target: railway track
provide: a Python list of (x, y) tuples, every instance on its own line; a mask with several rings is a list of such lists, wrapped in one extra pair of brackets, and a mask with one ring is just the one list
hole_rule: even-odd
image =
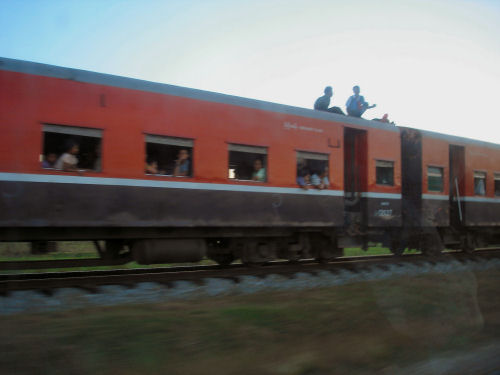
[[(117, 266), (124, 265), (133, 260), (129, 254), (124, 254), (123, 256), (117, 259), (88, 258), (84, 259), (70, 259), (48, 260), (15, 261), (0, 261), (0, 272), (7, 271), (39, 270), (46, 269), (82, 268), (89, 267), (96, 267)], [(345, 259), (366, 258), (375, 259), (379, 256), (367, 256), (365, 257), (343, 257), (338, 259)], [(379, 257), (389, 257), (393, 255), (382, 255)], [(494, 250), (497, 248), (489, 248), (488, 251)]]
[(104, 260), (100, 258), (74, 259), (44, 260), (20, 261), (0, 261), (0, 271), (13, 271), (24, 270), (47, 269), (70, 268), (87, 267), (110, 266), (114, 266), (123, 265), (131, 261), (131, 257), (122, 257), (124, 258), (116, 259)]
[(294, 263), (283, 261), (270, 262), (262, 265), (248, 266), (241, 264), (236, 264), (226, 267), (215, 265), (128, 269), (60, 272), (30, 273), (0, 275), (0, 295), (6, 295), (13, 291), (26, 290), (37, 290), (49, 295), (57, 288), (80, 288), (92, 292), (97, 292), (99, 287), (107, 285), (118, 285), (130, 287), (143, 282), (153, 282), (170, 286), (177, 281), (189, 281), (197, 283), (203, 283), (205, 279), (215, 278), (230, 279), (237, 282), (239, 277), (246, 276), (265, 277), (272, 274), (288, 277), (293, 277), (298, 273), (317, 273), (321, 271), (338, 272), (342, 270), (357, 271), (376, 266), (383, 268), (392, 264), (401, 265), (409, 263), (430, 262), (444, 262), (453, 260), (464, 261), (500, 258), (500, 248), (484, 250), (477, 250), (471, 254), (462, 252), (450, 252), (431, 257), (420, 254), (405, 255), (398, 257), (390, 255), (347, 257), (338, 258), (328, 263), (319, 263), (314, 260), (304, 260)]

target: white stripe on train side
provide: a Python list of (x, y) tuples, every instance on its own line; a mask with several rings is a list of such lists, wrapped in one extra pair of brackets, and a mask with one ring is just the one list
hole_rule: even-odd
[(440, 200), (447, 201), (449, 200), (449, 196), (447, 195), (441, 195), (427, 194), (423, 194), (422, 197), (423, 199), (434, 200)]
[(490, 203), (500, 203), (500, 196), (499, 198), (481, 197), (464, 197), (460, 199), (464, 200), (466, 202), (471, 202)]
[(388, 193), (368, 192), (362, 192), (360, 197), (367, 198), (387, 199), (400, 199), (402, 198), (401, 194)]
[[(284, 194), (309, 195), (320, 195), (344, 197), (344, 191), (327, 189), (325, 190), (293, 188), (251, 185), (207, 183), (179, 181), (153, 180), (122, 178), (94, 177), (64, 175), (14, 173), (0, 172), (0, 181), (15, 182), (28, 182), (51, 183), (117, 186), (146, 187), (203, 190), (265, 193)], [(370, 192), (362, 192), (361, 197), (366, 198), (389, 199), (402, 199), (402, 194)], [(462, 197), (461, 199), (466, 202), (500, 203), (500, 198), (482, 197)], [(423, 194), (421, 198), (432, 200), (449, 200), (449, 195), (443, 195)]]
[(284, 194), (321, 195), (342, 197), (345, 193), (340, 190), (322, 190), (312, 189), (306, 190), (299, 188), (291, 188), (253, 185), (228, 184), (204, 183), (181, 181), (152, 180), (138, 179), (116, 178), (93, 177), (66, 175), (34, 174), (12, 173), (0, 173), (0, 181), (19, 182), (54, 183), (69, 184), (79, 184), (92, 185), (115, 186), (145, 187), (183, 189), (222, 191), (249, 192)]

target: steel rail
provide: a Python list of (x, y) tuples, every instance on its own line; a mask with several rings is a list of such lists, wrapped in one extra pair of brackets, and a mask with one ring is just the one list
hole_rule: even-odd
[(383, 267), (392, 264), (402, 264), (410, 262), (440, 262), (452, 260), (474, 260), (500, 258), (500, 250), (480, 250), (473, 253), (455, 252), (450, 252), (431, 257), (420, 254), (405, 255), (398, 257), (389, 255), (339, 258), (327, 263), (319, 263), (313, 260), (307, 260), (291, 263), (287, 261), (270, 262), (262, 265), (248, 266), (240, 264), (235, 264), (228, 267), (215, 266), (189, 266), (158, 268), (127, 269), (115, 270), (36, 273), (23, 274), (1, 275), (0, 280), (0, 294), (5, 295), (12, 291), (27, 290), (41, 290), (48, 294), (58, 288), (81, 288), (91, 291), (97, 291), (100, 286), (109, 285), (119, 285), (130, 287), (141, 282), (155, 282), (169, 285), (177, 281), (190, 281), (202, 284), (206, 278), (228, 278), (237, 281), (239, 277), (244, 276), (264, 277), (273, 274), (291, 277), (298, 273), (315, 273), (326, 270), (335, 272), (344, 269), (355, 271), (363, 270), (369, 266), (378, 266)]
[(80, 267), (114, 266), (127, 264), (131, 260), (130, 256), (125, 258), (113, 259), (92, 258), (80, 259), (69, 259), (47, 260), (16, 261), (0, 261), (0, 271), (28, 270), (41, 269), (73, 268)]
[[(131, 256), (127, 255), (117, 259), (88, 258), (86, 259), (69, 259), (47, 260), (15, 261), (0, 261), (0, 272), (7, 271), (40, 270), (41, 269), (54, 269), (95, 267), (118, 266), (126, 264), (132, 260)], [(391, 253), (386, 255), (361, 256), (358, 258), (367, 257), (387, 257), (393, 256)], [(354, 259), (357, 257), (340, 257), (339, 259), (347, 259), (351, 258)]]

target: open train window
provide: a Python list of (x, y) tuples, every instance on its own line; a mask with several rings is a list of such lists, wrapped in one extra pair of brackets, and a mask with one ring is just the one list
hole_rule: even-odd
[[(328, 182), (328, 178), (329, 174), (328, 167), (329, 155), (327, 154), (309, 152), (301, 151), (297, 151), (297, 184), (301, 186), (308, 184), (313, 184), (315, 185), (323, 180)], [(315, 179), (319, 181), (316, 183), (312, 181), (315, 174)]]
[(500, 196), (500, 173), (495, 173), (494, 176), (494, 184), (495, 196)]
[(376, 185), (383, 185), (394, 186), (394, 162), (392, 161), (376, 160)]
[(428, 165), (427, 170), (428, 191), (433, 192), (443, 192), (443, 168), (439, 167), (433, 167), (429, 166)]
[(184, 138), (173, 137), (145, 134), (146, 150), (145, 173), (153, 175), (164, 175), (180, 177), (191, 177), (193, 169), (192, 159), (193, 151), (193, 140)]
[[(76, 162), (75, 168), (100, 172), (101, 170), (101, 150), (102, 130), (98, 129), (63, 125), (43, 124), (43, 152), (40, 156), (40, 161), (43, 169), (63, 169), (64, 164), (63, 159), (66, 160), (68, 152), (71, 148), (74, 152), (78, 149), (77, 153), (69, 153), (76, 159), (70, 158)], [(74, 148), (75, 144), (79, 147)]]
[(236, 144), (228, 144), (229, 156), (228, 179), (267, 182), (267, 148), (265, 147), (252, 146)]
[(486, 172), (478, 171), (474, 171), (474, 194), (477, 195), (482, 195), (482, 196), (486, 195)]

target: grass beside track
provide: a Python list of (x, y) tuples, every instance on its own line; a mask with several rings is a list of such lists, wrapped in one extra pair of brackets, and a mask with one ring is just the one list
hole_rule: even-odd
[[(62, 241), (58, 243), (58, 251), (44, 254), (39, 254), (33, 255), (30, 251), (30, 243), (0, 242), (0, 261), (21, 261), (44, 260), (81, 259), (95, 258), (99, 257), (93, 243), (89, 241)], [(103, 269), (143, 268), (148, 267), (164, 267), (172, 264), (141, 265), (135, 262), (130, 262), (126, 264), (114, 266), (82, 267), (51, 269), (40, 269), (17, 271), (0, 271), (0, 273), (16, 273), (29, 271), (34, 272), (63, 271), (71, 270), (72, 271), (87, 271)], [(368, 248), (366, 251), (359, 248), (347, 248), (343, 251), (345, 256), (358, 256), (375, 255), (390, 254), (389, 249), (377, 245)], [(216, 264), (212, 260), (205, 259), (196, 264)], [(406, 253), (415, 253), (416, 251), (411, 251), (407, 250)]]
[(396, 278), (389, 280), (294, 292), (277, 292), (243, 296), (220, 297), (200, 300), (79, 310), (55, 313), (5, 316), (0, 319), (0, 370), (6, 374), (112, 374), (133, 375), (156, 374), (367, 374), (377, 373), (390, 374), (416, 361), (426, 360), (435, 356), (469, 350), (500, 339), (500, 271), (470, 272)]

